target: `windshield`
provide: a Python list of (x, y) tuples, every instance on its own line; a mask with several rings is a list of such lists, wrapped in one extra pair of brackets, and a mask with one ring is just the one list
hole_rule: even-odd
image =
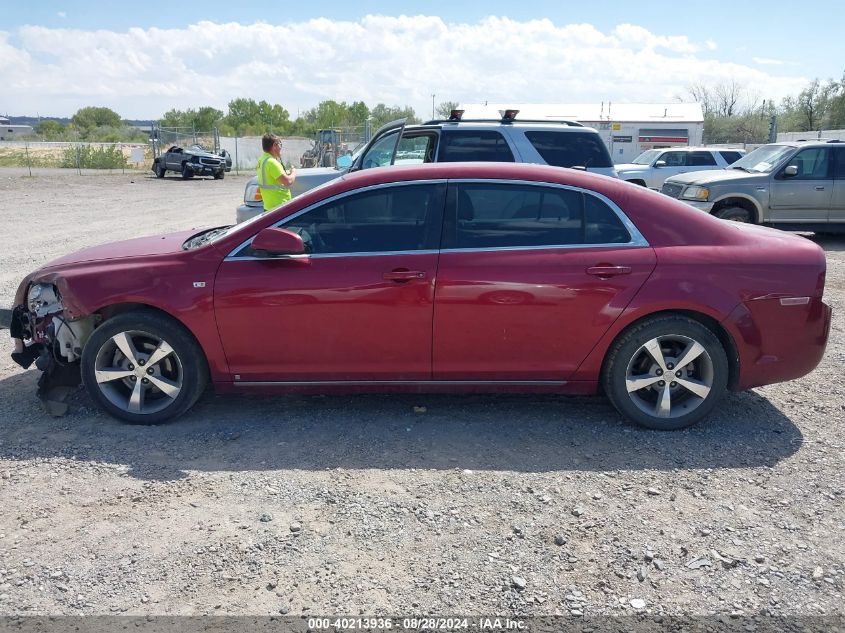
[(788, 155), (796, 149), (792, 146), (786, 145), (766, 145), (756, 149), (731, 165), (728, 169), (739, 169), (745, 171), (759, 173), (769, 173)]
[(651, 150), (647, 150), (642, 153), (632, 161), (632, 164), (643, 165), (647, 165), (651, 163), (662, 150), (653, 149)]

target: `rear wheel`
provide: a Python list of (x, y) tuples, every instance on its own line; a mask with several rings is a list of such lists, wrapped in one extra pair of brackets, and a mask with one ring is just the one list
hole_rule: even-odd
[(154, 172), (157, 178), (163, 178), (165, 174), (166, 170), (161, 164), (157, 162), (154, 168)]
[(740, 207), (728, 207), (715, 212), (714, 215), (719, 218), (727, 220), (745, 223), (752, 223), (751, 213), (747, 209)]
[(607, 359), (602, 379), (605, 390), (612, 403), (624, 416), (644, 427), (660, 430), (674, 430), (690, 426), (705, 417), (714, 407), (725, 392), (728, 378), (728, 366), (726, 354), (718, 338), (701, 323), (682, 316), (663, 316), (649, 319), (623, 333), (612, 346)]
[(94, 401), (114, 417), (133, 424), (159, 424), (185, 413), (197, 400), (207, 384), (207, 367), (203, 353), (197, 342), (181, 325), (166, 317), (152, 312), (138, 311), (119, 315), (106, 321), (95, 330), (86, 344), (82, 355), (81, 372), (84, 385)]
[(189, 167), (187, 163), (183, 163), (181, 170), (181, 175), (183, 179), (188, 179), (192, 178), (194, 174), (193, 170)]

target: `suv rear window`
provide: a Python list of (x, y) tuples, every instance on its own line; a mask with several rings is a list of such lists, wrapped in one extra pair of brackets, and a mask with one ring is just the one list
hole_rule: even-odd
[(585, 132), (528, 131), (524, 134), (548, 165), (563, 167), (571, 167), (578, 166), (594, 168), (607, 168), (612, 167), (612, 162), (605, 144), (597, 134)]
[(740, 159), (742, 155), (740, 152), (730, 151), (720, 151), (719, 153), (725, 160), (729, 165), (736, 161)]
[(507, 162), (514, 162), (514, 156), (501, 133), (494, 131), (461, 131), (445, 130), (442, 135), (441, 145), (438, 162), (484, 161)]

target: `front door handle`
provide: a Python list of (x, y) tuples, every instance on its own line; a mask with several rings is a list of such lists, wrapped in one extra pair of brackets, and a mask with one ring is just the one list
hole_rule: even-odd
[(598, 266), (593, 266), (586, 269), (587, 274), (603, 278), (608, 278), (628, 274), (630, 274), (632, 270), (630, 266), (597, 265)]
[(815, 190), (820, 191), (822, 191), (826, 188), (823, 186), (815, 186)]
[(424, 279), (427, 274), (423, 271), (417, 271), (400, 269), (384, 273), (383, 276), (384, 280), (403, 282), (418, 279)]

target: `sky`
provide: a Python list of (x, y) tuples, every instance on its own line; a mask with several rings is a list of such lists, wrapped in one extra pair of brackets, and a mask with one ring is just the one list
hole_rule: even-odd
[(604, 1), (600, 3), (490, 0), (486, 2), (345, 1), (291, 2), (146, 1), (140, 4), (49, 0), (29, 3), (1, 0), (0, 5), (0, 113), (12, 115), (70, 116), (82, 106), (108, 106), (127, 119), (156, 119), (169, 110), (213, 106), (225, 111), (232, 98), (245, 97), (281, 104), (294, 116), (326, 99), (413, 107), (421, 118), (431, 114), (432, 102), (569, 103), (690, 101), (689, 86), (738, 82), (758, 101), (796, 95), (813, 79), (841, 79), (845, 70), (845, 39), (840, 32), (845, 11), (840, 0), (817, 0), (805, 15), (801, 3), (711, 0), (706, 3)]

